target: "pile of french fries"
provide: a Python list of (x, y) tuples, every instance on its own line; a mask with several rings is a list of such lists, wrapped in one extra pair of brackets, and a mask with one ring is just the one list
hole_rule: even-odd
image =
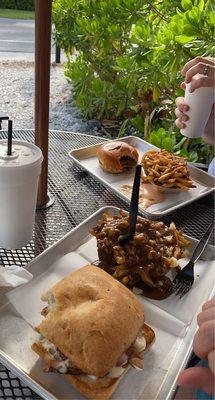
[(141, 163), (143, 167), (145, 174), (144, 182), (152, 183), (166, 188), (191, 188), (195, 187), (195, 186), (189, 175), (189, 171), (187, 166), (186, 159), (175, 155), (165, 150), (158, 151), (152, 150), (145, 153), (142, 158)]

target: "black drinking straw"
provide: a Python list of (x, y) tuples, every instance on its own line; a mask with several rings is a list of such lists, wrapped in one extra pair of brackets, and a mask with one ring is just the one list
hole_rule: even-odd
[(12, 120), (8, 120), (8, 135), (7, 150), (7, 155), (10, 156), (12, 155), (12, 123), (13, 125)]

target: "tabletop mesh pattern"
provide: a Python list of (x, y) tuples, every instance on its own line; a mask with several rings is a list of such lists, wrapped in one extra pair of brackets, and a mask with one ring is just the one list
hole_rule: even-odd
[(31, 389), (26, 386), (12, 373), (6, 368), (2, 365), (0, 363), (0, 399), (9, 400), (15, 399), (16, 400), (22, 400), (20, 399), (29, 400), (38, 400), (40, 399)]
[[(49, 144), (49, 192), (55, 196), (55, 202), (53, 206), (46, 210), (37, 212), (33, 238), (27, 246), (19, 250), (5, 250), (0, 247), (0, 262), (3, 266), (14, 264), (24, 266), (32, 259), (54, 243), (69, 231), (101, 207), (109, 205), (113, 205), (123, 208), (128, 209), (127, 204), (112, 193), (102, 184), (86, 172), (81, 169), (67, 157), (68, 152), (73, 149), (95, 144), (102, 142), (105, 139), (86, 135), (52, 131), (51, 130)], [(198, 239), (200, 239), (214, 216), (214, 205), (213, 196), (210, 195), (179, 210), (163, 219), (164, 222), (175, 221), (177, 227), (183, 228), (186, 233)], [(5, 367), (0, 364), (0, 400), (19, 399), (38, 399), (38, 397), (19, 380), (12, 375)], [(30, 130), (16, 130), (14, 133), (14, 138), (33, 142), (34, 138), (34, 131)], [(0, 139), (7, 138), (7, 132), (0, 131)], [(210, 242), (213, 243), (213, 237)]]

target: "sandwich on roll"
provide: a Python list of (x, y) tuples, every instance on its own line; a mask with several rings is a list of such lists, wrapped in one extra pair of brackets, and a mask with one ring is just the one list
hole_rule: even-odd
[(77, 270), (64, 278), (45, 294), (41, 299), (49, 304), (41, 311), (44, 318), (36, 329), (40, 336), (39, 340), (32, 345), (32, 349), (43, 359), (46, 365), (44, 372), (55, 372), (61, 374), (77, 389), (89, 399), (108, 399), (115, 389), (124, 373), (132, 366), (141, 370), (143, 366), (142, 354), (152, 343), (155, 337), (154, 332), (149, 326), (144, 323), (144, 313), (141, 305), (132, 292), (104, 271), (91, 264)]
[(121, 173), (129, 169), (133, 168), (137, 165), (139, 156), (137, 150), (132, 146), (127, 143), (119, 141), (111, 142), (101, 145), (98, 150), (97, 153), (100, 165), (105, 172), (114, 173), (114, 174)]

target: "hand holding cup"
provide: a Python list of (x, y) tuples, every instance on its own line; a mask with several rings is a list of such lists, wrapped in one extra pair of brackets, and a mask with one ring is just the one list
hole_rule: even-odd
[[(203, 136), (204, 132), (208, 130), (207, 125), (209, 124), (210, 132), (211, 130), (213, 115), (214, 87), (214, 81), (215, 59), (209, 58), (198, 57), (190, 61), (183, 67), (182, 73), (185, 77), (185, 82), (181, 83), (181, 88), (185, 89), (185, 97), (180, 97), (176, 99), (176, 106), (175, 113), (177, 117), (175, 123), (181, 130), (182, 134), (188, 137), (198, 137)], [(206, 139), (209, 143), (212, 141)]]

